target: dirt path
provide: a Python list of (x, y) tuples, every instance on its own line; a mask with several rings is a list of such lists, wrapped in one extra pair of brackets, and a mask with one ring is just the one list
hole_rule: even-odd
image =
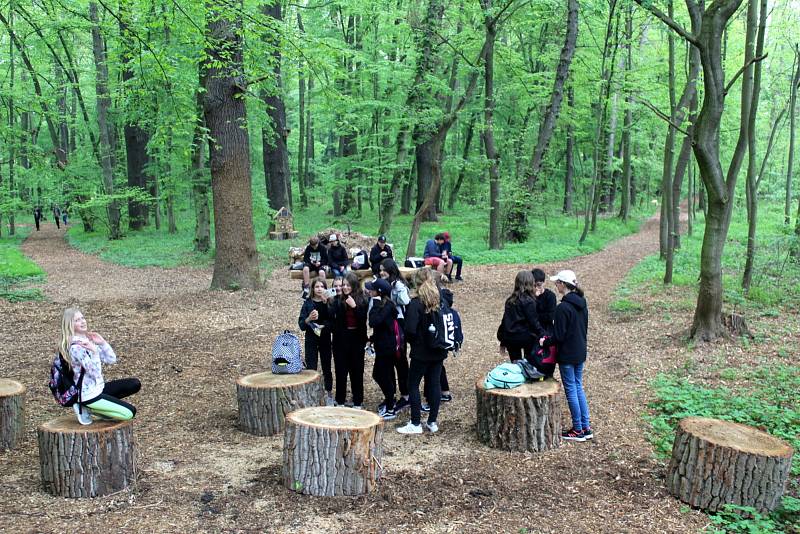
[[(641, 418), (647, 398), (646, 384), (658, 370), (677, 365), (677, 352), (665, 339), (663, 321), (618, 323), (606, 312), (612, 290), (632, 265), (657, 248), (657, 222), (649, 221), (639, 233), (616, 242), (602, 252), (566, 262), (541, 266), (551, 273), (562, 268), (574, 269), (586, 291), (590, 309), (590, 352), (585, 378), (596, 440), (536, 455), (495, 451), (480, 444), (475, 437), (474, 379), (500, 361), (494, 334), (516, 271), (531, 265), (465, 266), (466, 283), (455, 285), (456, 305), (462, 313), (467, 344), (461, 356), (446, 363), (455, 400), (442, 407), (439, 435), (399, 436), (393, 422), (386, 425), (383, 481), (377, 494), (360, 498), (315, 499), (288, 493), (280, 484), (282, 437), (258, 438), (236, 431), (235, 378), (264, 369), (271, 341), (282, 328), (294, 328), (300, 305), (297, 284), (286, 280), (284, 271), (273, 273), (262, 292), (208, 292), (209, 273), (201, 270), (125, 269), (70, 250), (52, 228), (30, 236), (24, 250), (49, 273), (45, 291), (54, 302), (0, 305), (4, 321), (0, 375), (20, 380), (28, 386), (27, 438), (21, 449), (0, 456), (0, 530), (52, 531), (69, 522), (79, 530), (221, 531), (468, 532), (686, 532), (698, 530), (707, 522), (702, 514), (686, 511), (664, 491), (664, 464), (653, 459)], [(133, 401), (140, 409), (136, 425), (140, 474), (135, 490), (111, 497), (70, 503), (68, 508), (40, 491), (35, 426), (60, 413), (45, 388), (48, 354), (57, 339), (58, 321), (65, 302), (79, 301), (91, 325), (113, 342), (121, 362), (105, 371), (110, 378), (139, 375), (145, 387)], [(380, 395), (366, 372), (367, 406), (376, 406)]]

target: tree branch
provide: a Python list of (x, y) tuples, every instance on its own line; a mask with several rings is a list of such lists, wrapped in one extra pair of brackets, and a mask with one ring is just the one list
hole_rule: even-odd
[(744, 64), (734, 75), (725, 87), (723, 94), (726, 95), (735, 82), (750, 65), (754, 63), (763, 60), (769, 55), (765, 53), (761, 56), (752, 58), (752, 59)]
[(671, 118), (664, 113), (649, 102), (643, 99), (635, 98), (635, 96), (633, 100), (644, 105), (650, 109), (660, 118), (666, 122), (672, 127), (684, 134), (684, 135), (689, 136), (690, 134), (679, 125), (677, 125), (673, 122), (672, 122)]
[(673, 19), (660, 10), (652, 4), (645, 5), (643, 0), (635, 0), (635, 2), (655, 16), (670, 28), (690, 43), (696, 46), (700, 43), (694, 34), (690, 33), (680, 25)]

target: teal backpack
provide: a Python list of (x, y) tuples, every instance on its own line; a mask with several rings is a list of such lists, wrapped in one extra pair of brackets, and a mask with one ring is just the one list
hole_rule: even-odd
[(497, 366), (488, 373), (483, 386), (487, 389), (510, 389), (520, 386), (526, 382), (526, 377), (521, 367), (518, 364), (506, 362)]

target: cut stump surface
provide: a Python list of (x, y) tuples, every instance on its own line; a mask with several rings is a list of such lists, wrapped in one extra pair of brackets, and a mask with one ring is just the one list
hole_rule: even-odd
[(320, 407), (298, 410), (287, 415), (283, 455), (283, 480), (286, 488), (300, 493), (318, 496), (361, 495), (374, 490), (381, 475), (381, 466), (383, 422), (379, 416), (371, 412), (341, 407)]
[(260, 436), (271, 436), (283, 431), (285, 424), (285, 417), (289, 413), (302, 408), (320, 406), (324, 400), (321, 374), (317, 371), (305, 370), (296, 374), (274, 374), (270, 372), (264, 372), (248, 375), (237, 380), (238, 421), (240, 429), (248, 433)]
[(476, 382), (477, 410), (477, 431), (479, 439), (490, 447), (510, 451), (520, 451), (541, 452), (559, 447), (561, 443), (561, 388), (559, 382), (551, 379), (524, 384), (513, 389), (485, 389), (483, 376)]
[(132, 421), (98, 421), (86, 426), (80, 425), (74, 415), (70, 414), (46, 422), (38, 428), (39, 455), (42, 481), (45, 491), (53, 495), (71, 498), (96, 497), (111, 494), (126, 488), (135, 480), (136, 472)]
[(750, 426), (710, 418), (691, 417), (681, 420), (678, 425), (667, 476), (667, 484), (670, 492), (682, 501), (694, 507), (709, 511), (717, 511), (727, 504), (752, 507), (761, 512), (768, 512), (774, 509), (780, 502), (790, 471), (793, 449), (788, 443)]
[(24, 422), (24, 414), (25, 396), (26, 390), (25, 386), (18, 382), (10, 379), (0, 378), (0, 451), (15, 448), (23, 436)]

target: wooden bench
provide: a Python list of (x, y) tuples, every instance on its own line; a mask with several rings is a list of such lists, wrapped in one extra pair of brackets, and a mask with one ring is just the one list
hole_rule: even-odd
[(72, 498), (96, 497), (112, 494), (126, 488), (135, 480), (136, 468), (132, 421), (96, 421), (87, 426), (81, 425), (70, 408), (70, 413), (42, 424), (38, 429), (38, 438), (41, 478), (45, 491), (56, 496)]
[[(409, 280), (418, 269), (417, 268), (399, 267), (399, 271), (405, 279)], [(374, 273), (369, 269), (363, 269), (359, 270), (353, 270), (352, 272), (356, 273), (361, 280), (371, 277)], [(302, 280), (302, 270), (290, 270), (290, 279), (297, 280)], [(333, 279), (333, 274), (329, 271), (326, 276), (329, 279)]]

